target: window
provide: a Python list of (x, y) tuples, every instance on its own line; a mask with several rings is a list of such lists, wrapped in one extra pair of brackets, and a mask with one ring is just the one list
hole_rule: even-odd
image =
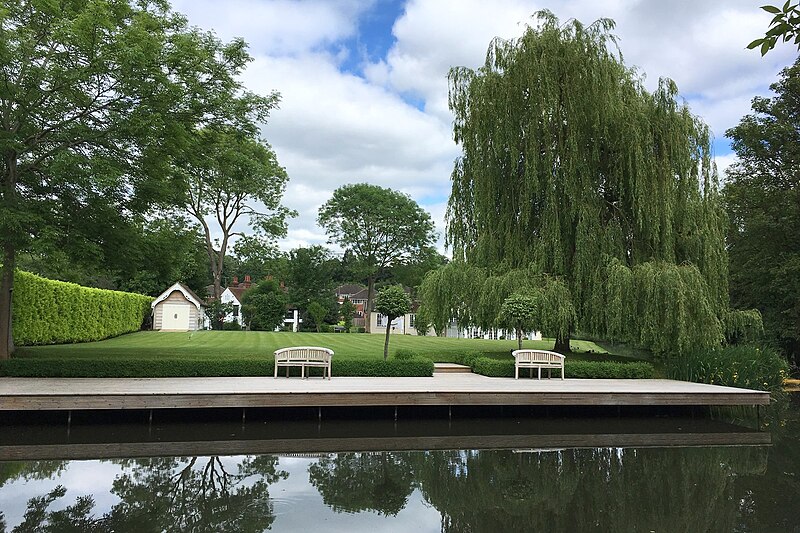
[(416, 327), (415, 326), (415, 319), (416, 315), (414, 314), (410, 314), (409, 325), (412, 328)]
[(377, 327), (385, 327), (386, 319), (385, 315), (379, 314), (377, 316)]
[(239, 307), (238, 305), (234, 305), (233, 308), (233, 315), (234, 317), (238, 317), (239, 315)]

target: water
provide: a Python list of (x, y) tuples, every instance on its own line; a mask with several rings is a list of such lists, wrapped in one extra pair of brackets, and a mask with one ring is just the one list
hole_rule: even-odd
[(445, 420), (335, 420), (284, 422), (253, 419), (244, 424), (218, 421), (182, 423), (176, 422), (53, 425), (11, 424), (0, 435), (0, 457), (21, 460), (0, 462), (0, 532), (22, 531), (67, 532), (235, 531), (508, 532), (526, 531), (799, 532), (800, 487), (800, 397), (793, 400), (772, 410), (762, 420), (766, 432), (710, 419), (668, 418)]

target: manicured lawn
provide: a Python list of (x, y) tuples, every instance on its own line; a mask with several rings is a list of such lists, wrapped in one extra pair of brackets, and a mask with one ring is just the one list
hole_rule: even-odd
[[(50, 359), (105, 359), (116, 358), (137, 359), (160, 358), (201, 360), (210, 359), (252, 360), (270, 357), (277, 348), (295, 346), (321, 346), (333, 349), (337, 358), (366, 360), (382, 358), (384, 336), (371, 334), (343, 334), (271, 332), (203, 331), (190, 333), (166, 332), (140, 332), (98, 342), (76, 344), (28, 347), (19, 347), (15, 357)], [(481, 352), (496, 358), (510, 358), (510, 352), (517, 347), (516, 341), (501, 340), (463, 339), (393, 335), (390, 342), (390, 354), (401, 348), (411, 350), (436, 362), (450, 362), (457, 355), (469, 352)], [(573, 360), (588, 360), (605, 361), (609, 360), (630, 361), (630, 358), (612, 355), (591, 341), (572, 341), (572, 349), (578, 351), (568, 356)], [(524, 341), (525, 348), (553, 349), (553, 340)]]

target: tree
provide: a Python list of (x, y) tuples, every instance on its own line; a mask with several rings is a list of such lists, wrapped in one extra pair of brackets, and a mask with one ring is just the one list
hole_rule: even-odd
[(539, 295), (515, 293), (505, 299), (500, 310), (502, 321), (515, 330), (518, 343), (518, 348), (522, 349), (523, 332), (528, 331), (536, 327), (536, 321), (539, 314)]
[(242, 312), (243, 318), (248, 327), (253, 330), (272, 331), (283, 324), (287, 309), (288, 299), (285, 293), (277, 282), (272, 279), (266, 279), (254, 285), (242, 295)]
[(197, 129), (220, 123), (252, 123), (239, 108), (229, 105), (233, 94), (242, 92), (238, 76), (250, 58), (241, 39), (225, 45), (213, 35), (188, 26), (186, 18), (170, 11), (168, 5), (160, 0), (47, 2), (19, 1), (5, 2), (0, 10), (0, 240), (2, 267), (0, 278), (0, 358), (8, 358), (13, 351), (11, 295), (17, 253), (28, 250), (39, 236), (56, 233), (65, 235), (84, 212), (80, 207), (92, 202), (96, 207), (107, 206), (124, 213), (138, 213), (174, 203), (184, 184), (170, 171), (176, 155), (184, 150)]
[[(202, 226), (214, 287), (214, 297), (219, 298), (222, 292), (222, 277), (224, 261), (230, 240), (243, 234), (236, 226), (246, 216), (259, 237), (267, 240), (285, 234), (285, 216), (293, 214), (279, 204), (288, 178), (283, 168), (278, 165), (276, 157), (269, 145), (240, 130), (216, 130), (211, 128), (196, 132), (190, 157), (178, 167), (188, 183), (185, 208)], [(251, 106), (254, 117), (264, 119), (277, 103), (277, 94), (268, 98), (242, 100), (241, 106)]]
[(334, 298), (334, 288), (333, 271), (335, 267), (336, 260), (332, 258), (329, 250), (323, 246), (316, 245), (308, 247), (303, 247), (292, 250), (288, 253), (287, 274), (287, 283), (290, 303), (305, 310), (311, 301), (328, 302)]
[(388, 359), (388, 349), (391, 330), (391, 324), (393, 320), (404, 315), (410, 311), (411, 307), (411, 302), (403, 287), (399, 285), (392, 285), (383, 288), (379, 291), (375, 303), (375, 307), (376, 311), (386, 316), (387, 320), (384, 348), (384, 360)]
[(376, 277), (384, 268), (408, 262), (433, 243), (435, 237), (434, 226), (429, 214), (407, 195), (379, 186), (362, 183), (346, 185), (335, 190), (332, 197), (319, 209), (318, 224), (324, 228), (330, 240), (336, 242), (357, 258), (367, 279), (368, 293), (365, 312), (368, 318), (373, 305)]
[(746, 48), (753, 49), (759, 47), (762, 56), (774, 48), (779, 37), (785, 43), (794, 39), (793, 44), (797, 46), (800, 52), (800, 5), (787, 0), (782, 7), (767, 5), (761, 6), (762, 10), (774, 15), (769, 28), (764, 37), (752, 41)]
[(205, 313), (209, 320), (211, 329), (216, 330), (224, 330), (224, 325), (225, 317), (233, 312), (233, 304), (229, 302), (225, 303), (218, 299), (211, 299), (205, 309)]
[[(607, 44), (614, 42), (613, 21), (604, 18), (587, 27), (575, 20), (562, 25), (550, 12), (538, 13), (539, 26), (527, 28), (521, 39), (508, 41), (496, 38), (490, 45), (485, 64), (477, 70), (461, 67), (450, 70), (450, 106), (454, 114), (454, 136), (464, 152), (455, 164), (447, 213), (447, 244), (452, 247), (454, 262), (443, 269), (454, 275), (439, 275), (439, 295), (451, 293), (456, 299), (432, 314), (441, 325), (445, 310), (456, 310), (466, 322), (490, 327), (497, 317), (495, 297), (488, 293), (483, 305), (483, 281), (501, 285), (506, 274), (513, 283), (527, 271), (527, 281), (543, 288), (548, 278), (562, 283), (575, 316), (573, 329), (605, 337), (616, 319), (610, 310), (613, 298), (636, 279), (635, 296), (622, 307), (622, 339), (662, 350), (661, 336), (676, 339), (665, 349), (683, 351), (691, 345), (710, 346), (722, 341), (722, 317), (728, 312), (727, 261), (724, 244), (724, 222), (708, 127), (677, 101), (677, 88), (671, 80), (661, 80), (655, 93), (648, 93), (634, 70), (628, 69)], [(559, 340), (557, 349), (568, 349), (569, 335)], [(468, 266), (474, 275), (455, 274)], [(479, 312), (482, 307), (496, 311), (492, 314)], [(625, 271), (611, 277), (613, 269)]]
[(316, 329), (317, 333), (321, 333), (321, 326), (325, 318), (328, 314), (328, 308), (319, 302), (317, 301), (312, 301), (308, 306), (308, 313), (314, 322)]
[(770, 87), (777, 94), (773, 98), (755, 97), (752, 102), (752, 113), (742, 118), (739, 124), (726, 132), (738, 159), (728, 170), (728, 179), (722, 191), (730, 221), (727, 238), (730, 258), (731, 298), (734, 304), (745, 307), (755, 307), (761, 312), (767, 337), (777, 342), (796, 366), (800, 361), (800, 243), (797, 236), (800, 225), (800, 174), (797, 169), (800, 158), (800, 59), (782, 72), (780, 80)]
[(345, 330), (348, 332), (350, 331), (357, 308), (350, 300), (350, 299), (346, 297), (342, 303), (339, 308), (342, 319), (344, 323)]

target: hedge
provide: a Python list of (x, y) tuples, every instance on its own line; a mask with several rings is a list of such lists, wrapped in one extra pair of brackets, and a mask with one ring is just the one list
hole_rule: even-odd
[(667, 359), (666, 368), (668, 377), (681, 380), (776, 392), (782, 391), (784, 379), (788, 376), (789, 368), (787, 361), (775, 349), (753, 345), (742, 345), (703, 350), (694, 350)]
[[(0, 376), (27, 377), (205, 377), (228, 376), (274, 376), (274, 359), (256, 360), (198, 360), (176, 359), (59, 359), (13, 358), (9, 360), (0, 361)], [(424, 358), (416, 358), (409, 360), (332, 360), (332, 373), (333, 377), (364, 376), (389, 377), (412, 376), (428, 377), (433, 375), (433, 362)], [(300, 368), (290, 368), (290, 374), (299, 376)], [(281, 368), (278, 375), (285, 375), (285, 369)], [(311, 375), (317, 375), (320, 371)]]
[[(565, 363), (565, 375), (570, 378), (597, 379), (651, 379), (654, 375), (654, 368), (650, 363), (642, 362), (634, 362), (626, 363), (607, 361), (567, 361)], [(515, 365), (513, 360), (501, 360), (484, 357), (472, 358), (472, 368), (474, 373), (492, 377), (513, 377), (515, 373)], [(554, 369), (551, 375), (560, 377), (560, 370)], [(528, 376), (528, 370), (520, 370), (520, 376)]]
[(76, 284), (50, 280), (24, 271), (15, 271), (13, 298), (13, 336), (15, 345), (35, 345), (95, 341), (139, 330), (146, 315), (150, 310), (151, 297), (138, 294), (84, 287)]

